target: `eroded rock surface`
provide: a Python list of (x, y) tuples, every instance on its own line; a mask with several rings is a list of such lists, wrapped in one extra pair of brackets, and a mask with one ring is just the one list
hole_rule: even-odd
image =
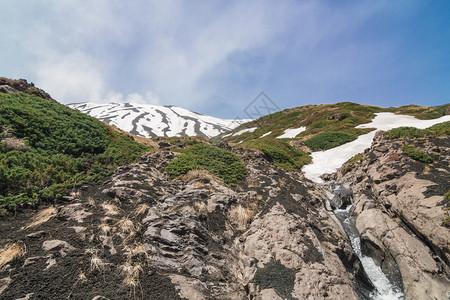
[[(8, 298), (20, 291), (32, 292), (34, 297), (44, 297), (91, 299), (99, 295), (111, 299), (286, 299), (359, 299), (355, 285), (364, 276), (357, 258), (339, 225), (322, 204), (323, 193), (298, 173), (288, 173), (275, 167), (260, 152), (236, 150), (246, 165), (248, 172), (246, 180), (239, 185), (227, 186), (210, 174), (204, 172), (188, 174), (179, 179), (170, 179), (163, 170), (175, 156), (174, 152), (162, 151), (144, 155), (138, 163), (120, 167), (100, 185), (86, 185), (65, 199), (69, 202), (58, 206), (56, 216), (32, 228), (27, 227), (30, 218), (21, 220), (16, 226), (23, 229), (6, 228), (7, 220), (0, 225), (8, 240), (25, 240), (27, 255), (16, 260), (10, 269), (12, 280), (2, 293)], [(1, 271), (1, 278), (7, 277), (8, 273)]]
[[(395, 261), (400, 270), (407, 299), (446, 299), (450, 291), (449, 270), (450, 248), (449, 250), (450, 230), (445, 221), (449, 202), (444, 196), (450, 189), (449, 183), (450, 141), (448, 137), (433, 137), (411, 140), (390, 140), (378, 133), (372, 147), (364, 153), (363, 159), (352, 166), (349, 172), (349, 166), (342, 167), (347, 171), (346, 175), (338, 174), (337, 180), (345, 183), (353, 190), (355, 203), (353, 213), (357, 217), (356, 226), (361, 235), (363, 249), (370, 255), (375, 257), (384, 269), (388, 271), (390, 262)], [(411, 159), (403, 152), (402, 144), (409, 144), (435, 158), (432, 164)]]

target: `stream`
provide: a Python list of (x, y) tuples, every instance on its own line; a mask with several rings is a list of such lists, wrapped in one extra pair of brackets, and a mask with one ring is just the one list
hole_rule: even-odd
[[(355, 222), (355, 217), (352, 216), (350, 212), (353, 205), (351, 195), (347, 195), (350, 203), (342, 203), (342, 199), (338, 207), (344, 207), (346, 208), (334, 209), (334, 213), (341, 223), (351, 242), (351, 246), (359, 258), (365, 271), (375, 288), (375, 290), (369, 295), (370, 299), (377, 300), (400, 300), (405, 298), (401, 288), (391, 282), (383, 271), (380, 266), (378, 266), (372, 258), (363, 254), (361, 250), (361, 243), (359, 234)], [(333, 184), (332, 187), (334, 195), (339, 194), (340, 198), (344, 192), (352, 192), (342, 188), (342, 186), (338, 184)]]

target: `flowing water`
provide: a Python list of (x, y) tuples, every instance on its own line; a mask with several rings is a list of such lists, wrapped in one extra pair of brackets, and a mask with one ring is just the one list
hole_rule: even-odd
[(351, 242), (352, 247), (359, 258), (367, 275), (372, 282), (376, 290), (371, 293), (370, 297), (374, 300), (400, 300), (405, 298), (401, 288), (391, 283), (380, 267), (375, 262), (372, 258), (363, 254), (361, 250), (361, 244), (359, 234), (356, 228), (355, 222), (355, 218), (351, 216), (350, 211), (352, 204), (350, 204), (344, 209), (336, 209), (333, 211), (342, 224)]

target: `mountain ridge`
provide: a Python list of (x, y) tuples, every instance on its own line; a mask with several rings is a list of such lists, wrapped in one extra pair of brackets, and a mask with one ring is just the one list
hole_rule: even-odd
[(163, 106), (159, 105), (132, 103), (114, 103), (116, 102), (104, 103), (84, 102), (68, 104), (67, 106), (71, 108), (76, 109), (109, 124), (136, 135), (142, 136), (147, 138), (157, 136), (169, 137), (178, 136), (197, 136), (207, 138), (212, 137), (230, 130), (250, 120), (232, 120), (222, 119), (193, 112), (183, 108), (172, 105), (167, 105)]

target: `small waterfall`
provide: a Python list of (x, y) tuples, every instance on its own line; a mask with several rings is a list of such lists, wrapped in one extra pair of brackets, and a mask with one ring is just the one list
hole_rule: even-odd
[[(352, 247), (359, 258), (367, 275), (376, 289), (376, 290), (371, 293), (370, 298), (374, 300), (400, 300), (405, 298), (401, 288), (391, 283), (386, 275), (371, 257), (364, 255), (361, 250), (361, 244), (359, 234), (356, 228), (355, 219), (350, 213), (351, 208), (353, 204), (351, 202), (351, 196), (343, 190), (342, 190), (340, 185), (332, 185), (333, 191), (341, 196), (343, 195), (348, 195), (348, 203), (345, 209), (335, 209), (334, 213), (341, 223), (351, 242)], [(341, 205), (346, 205), (342, 200), (340, 196), (338, 208)]]

